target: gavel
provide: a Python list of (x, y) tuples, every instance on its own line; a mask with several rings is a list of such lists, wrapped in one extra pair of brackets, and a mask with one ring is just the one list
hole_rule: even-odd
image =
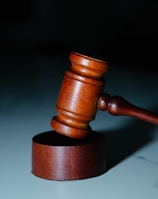
[(130, 116), (158, 125), (158, 115), (155, 113), (136, 106), (130, 103), (120, 96), (115, 96), (111, 97), (108, 93), (104, 93), (104, 87), (106, 82), (104, 75), (108, 70), (109, 66), (108, 62), (89, 57), (76, 52), (71, 52), (69, 58), (71, 63), (71, 67), (66, 72), (64, 77), (56, 104), (57, 116), (54, 116), (51, 120), (51, 125), (54, 130), (49, 132), (44, 132), (33, 137), (32, 142), (32, 173), (39, 177), (51, 180), (75, 180), (88, 178), (98, 176), (104, 173), (107, 169), (107, 162), (106, 151), (108, 150), (106, 147), (105, 136), (101, 133), (92, 130), (89, 124), (92, 120), (94, 120), (98, 109), (103, 111), (107, 110), (111, 115), (123, 115)]
[(126, 100), (120, 96), (115, 96), (111, 97), (109, 94), (103, 93), (106, 80), (104, 79), (104, 75), (108, 70), (109, 66), (108, 62), (96, 59), (74, 52), (70, 53), (71, 68), (66, 71), (59, 94), (59, 96), (57, 101), (56, 108), (58, 115), (54, 117), (51, 121), (51, 125), (53, 129), (57, 132), (69, 137), (79, 139), (85, 138), (91, 131), (91, 127), (89, 126), (89, 122), (95, 119), (95, 116), (98, 109), (103, 111), (106, 110), (113, 115), (121, 115), (134, 117), (144, 121), (158, 125), (158, 114), (148, 110), (141, 108), (130, 103)]

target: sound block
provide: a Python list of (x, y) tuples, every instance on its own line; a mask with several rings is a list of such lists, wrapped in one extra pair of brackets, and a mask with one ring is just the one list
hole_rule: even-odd
[(48, 131), (50, 132), (45, 132), (37, 135), (33, 137), (32, 142), (32, 173), (36, 176), (46, 179), (51, 180), (77, 180), (95, 177), (102, 174), (106, 171), (106, 157), (105, 142), (104, 135), (100, 133), (92, 131), (89, 136), (83, 139), (75, 139), (59, 134), (54, 131)]

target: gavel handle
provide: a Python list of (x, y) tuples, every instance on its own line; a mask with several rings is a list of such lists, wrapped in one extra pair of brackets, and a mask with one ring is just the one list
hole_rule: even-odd
[(142, 108), (136, 106), (130, 103), (120, 96), (116, 96), (110, 97), (110, 95), (108, 94), (103, 94), (100, 98), (98, 104), (98, 109), (103, 110), (108, 110), (109, 113), (113, 115), (119, 116), (123, 115), (126, 116), (130, 116), (153, 124), (158, 125), (158, 114), (148, 110), (146, 110)]

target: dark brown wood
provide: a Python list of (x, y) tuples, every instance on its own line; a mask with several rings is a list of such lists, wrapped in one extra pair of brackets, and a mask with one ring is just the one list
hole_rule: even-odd
[(43, 178), (51, 180), (76, 180), (88, 178), (97, 176), (103, 174), (106, 170), (106, 159), (105, 140), (103, 134), (97, 132), (93, 132), (88, 136), (84, 139), (73, 139), (57, 133), (53, 131), (42, 133), (33, 137), (32, 144), (32, 173), (37, 176)]
[(96, 114), (98, 101), (104, 89), (105, 81), (103, 77), (105, 73), (108, 69), (108, 63), (79, 54), (75, 52), (70, 53), (71, 68), (66, 71), (59, 94), (56, 106), (56, 108), (58, 115), (54, 117), (51, 122), (51, 125), (55, 131), (64, 135), (74, 138), (80, 139), (86, 137), (91, 130), (89, 123), (90, 121), (94, 120)]
[(130, 103), (126, 100), (120, 96), (116, 96), (110, 97), (111, 96), (107, 94), (103, 94), (99, 100), (98, 107), (101, 110), (108, 110), (109, 113), (113, 115), (121, 116), (121, 115), (134, 117), (138, 119), (143, 120), (150, 123), (157, 125), (158, 125), (158, 114), (148, 110), (146, 110), (140, 107), (134, 105)]

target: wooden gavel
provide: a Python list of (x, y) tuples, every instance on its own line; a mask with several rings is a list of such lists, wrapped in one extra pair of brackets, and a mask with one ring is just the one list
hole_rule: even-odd
[(51, 123), (52, 128), (57, 132), (66, 136), (79, 139), (84, 138), (90, 133), (91, 129), (89, 125), (90, 121), (94, 120), (97, 110), (97, 109), (104, 110), (108, 110), (109, 113), (115, 115), (123, 115), (130, 116), (158, 125), (158, 114), (155, 113), (136, 106), (128, 102), (120, 96), (116, 96), (112, 97), (108, 94), (103, 93), (105, 82), (104, 75), (108, 70), (109, 66), (107, 62), (96, 59), (74, 52), (70, 53), (71, 68), (66, 71), (61, 88), (57, 102), (56, 108), (58, 115), (52, 118)]
[(135, 117), (157, 125), (158, 123), (158, 114), (143, 109), (131, 104), (119, 96), (112, 97), (108, 94), (103, 94), (105, 83), (104, 75), (108, 70), (108, 63), (103, 61), (85, 56), (75, 52), (70, 53), (71, 68), (66, 71), (58, 98), (56, 108), (58, 113), (57, 116), (53, 117), (51, 121), (51, 125), (54, 131), (41, 133), (33, 137), (32, 142), (32, 173), (39, 177), (51, 180), (75, 180), (88, 178), (98, 176), (104, 173), (107, 169), (107, 161), (106, 152), (107, 150), (105, 140), (105, 136), (101, 133), (93, 131), (89, 125), (89, 122), (95, 119), (97, 109), (104, 110), (108, 110), (109, 113), (115, 115), (125, 115)]

